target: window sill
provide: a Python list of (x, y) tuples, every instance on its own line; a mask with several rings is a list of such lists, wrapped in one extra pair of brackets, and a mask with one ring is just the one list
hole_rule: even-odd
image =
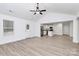
[(14, 34), (14, 32), (4, 32), (4, 36), (10, 36)]

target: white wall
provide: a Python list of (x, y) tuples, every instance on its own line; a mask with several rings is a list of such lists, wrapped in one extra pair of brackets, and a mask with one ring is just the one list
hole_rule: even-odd
[[(26, 20), (18, 18), (12, 16), (1, 14), (0, 15), (0, 44), (2, 44), (15, 41), (20, 40), (31, 37), (32, 37), (36, 36), (34, 34), (34, 21)], [(10, 20), (14, 21), (14, 33), (10, 35), (4, 35), (3, 32), (3, 19)], [(29, 24), (30, 25), (30, 29), (28, 30), (26, 30), (26, 24)]]
[(73, 22), (70, 22), (70, 37), (73, 37)]
[(79, 38), (78, 27), (78, 19), (74, 19), (76, 20), (73, 20), (73, 42), (75, 43), (79, 43), (79, 39), (77, 38)]
[(70, 35), (70, 23), (68, 22), (64, 22), (63, 25), (63, 34), (65, 34)]
[(53, 24), (53, 26), (54, 32), (53, 30), (54, 34), (61, 35), (63, 34), (62, 29), (62, 23), (55, 23), (57, 24)]
[(79, 13), (77, 13), (76, 17), (73, 21), (73, 42), (75, 43), (79, 43)]
[(35, 24), (34, 29), (34, 35), (38, 37), (40, 37), (40, 27), (41, 23), (40, 25), (39, 21), (35, 21), (34, 26)]
[(72, 21), (70, 22), (64, 22), (63, 25), (63, 34), (66, 34), (70, 36), (71, 37), (73, 37), (73, 22)]
[(77, 40), (79, 43), (79, 19), (76, 21), (78, 22), (76, 31), (77, 33)]

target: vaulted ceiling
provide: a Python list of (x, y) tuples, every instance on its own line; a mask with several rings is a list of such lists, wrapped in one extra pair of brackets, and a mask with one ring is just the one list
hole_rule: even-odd
[(40, 9), (46, 9), (46, 13), (45, 11), (43, 15), (33, 15), (33, 13), (28, 10), (30, 10), (35, 9), (36, 3), (0, 3), (0, 13), (8, 14), (11, 15), (22, 18), (31, 20), (34, 19), (38, 19), (43, 16), (49, 12), (54, 13), (52, 12), (56, 13), (54, 12), (58, 13), (62, 13), (67, 14), (76, 15), (77, 13), (78, 11), (79, 13), (79, 4), (77, 3), (40, 3)]

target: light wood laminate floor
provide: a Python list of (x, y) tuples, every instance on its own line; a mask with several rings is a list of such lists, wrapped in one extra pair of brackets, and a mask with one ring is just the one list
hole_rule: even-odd
[(16, 42), (6, 44), (2, 45), (0, 45), (0, 55), (3, 56), (73, 56), (71, 55), (78, 56), (79, 54), (79, 44), (72, 43), (72, 39), (71, 38), (67, 36), (62, 36), (56, 35), (52, 37), (45, 36), (40, 38), (35, 38), (27, 39)]

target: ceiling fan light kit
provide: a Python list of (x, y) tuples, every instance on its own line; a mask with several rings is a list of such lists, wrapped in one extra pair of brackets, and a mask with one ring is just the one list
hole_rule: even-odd
[(43, 15), (43, 12), (47, 11), (45, 10), (40, 10), (39, 7), (39, 3), (37, 3), (36, 10), (30, 10), (30, 11), (35, 13), (33, 15), (39, 14)]

